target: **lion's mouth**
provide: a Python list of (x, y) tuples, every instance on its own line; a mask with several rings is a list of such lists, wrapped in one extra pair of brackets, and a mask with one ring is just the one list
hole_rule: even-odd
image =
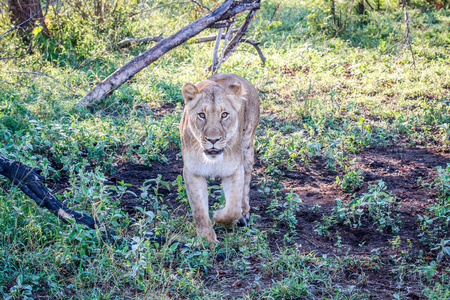
[(204, 153), (207, 155), (217, 155), (222, 154), (223, 150), (224, 149), (219, 149), (221, 150), (214, 148), (210, 149), (204, 150)]

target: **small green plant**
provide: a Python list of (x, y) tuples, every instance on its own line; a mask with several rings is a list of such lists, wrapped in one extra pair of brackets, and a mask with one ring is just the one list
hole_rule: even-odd
[[(297, 219), (295, 213), (299, 211), (300, 208), (298, 204), (301, 203), (301, 199), (293, 191), (293, 189), (291, 189), (290, 193), (285, 196), (283, 203), (280, 203), (280, 199), (276, 197), (272, 201), (267, 210), (272, 214), (275, 221), (278, 222), (283, 222), (287, 226), (288, 226), (291, 232), (295, 232), (295, 227), (297, 223)], [(276, 226), (276, 224), (273, 225)]]
[(439, 128), (441, 135), (441, 139), (443, 147), (448, 150), (449, 148), (450, 150), (450, 124), (448, 123), (446, 123), (441, 125), (440, 124)]
[(341, 187), (343, 191), (348, 192), (352, 192), (361, 188), (363, 183), (363, 171), (360, 169), (355, 170), (346, 166), (345, 167), (345, 171), (343, 176), (342, 179), (338, 176), (336, 178), (336, 183)]
[(436, 167), (438, 174), (438, 176), (433, 180), (432, 187), (433, 187), (437, 190), (442, 204), (450, 202), (450, 163), (447, 165), (445, 169), (439, 166)]
[(396, 236), (390, 240), (389, 239), (389, 244), (390, 244), (392, 249), (394, 250), (399, 248), (401, 243), (401, 240), (399, 235)]
[(313, 230), (320, 236), (328, 236), (330, 235), (329, 228), (336, 224), (337, 222), (336, 218), (333, 214), (329, 216), (325, 215), (322, 215), (322, 222), (316, 222), (316, 228)]
[(378, 226), (378, 230), (382, 231), (389, 227), (394, 232), (398, 232), (399, 228), (398, 227), (399, 220), (398, 215), (395, 215), (395, 199), (390, 192), (386, 191), (386, 184), (380, 179), (376, 185), (369, 185), (369, 191), (360, 197), (355, 197), (348, 203), (342, 203), (341, 199), (336, 199), (337, 204), (333, 211), (333, 213), (339, 221), (344, 221), (344, 223), (356, 228), (362, 226), (362, 218), (367, 216), (373, 219)]
[(23, 283), (23, 275), (19, 275), (16, 279), (16, 283), (12, 288), (11, 286), (10, 293), (6, 295), (5, 294), (5, 299), (11, 300), (18, 299), (30, 300), (34, 298), (31, 297), (33, 289), (31, 285)]
[(269, 165), (263, 174), (263, 179), (260, 180), (260, 186), (259, 190), (263, 195), (267, 197), (271, 194), (276, 195), (279, 190), (283, 187), (283, 183), (281, 182), (281, 178), (284, 174), (283, 172), (271, 165)]
[(444, 170), (441, 166), (436, 167), (438, 174), (437, 176), (430, 184), (428, 183), (423, 184), (423, 186), (428, 186), (435, 189), (438, 195), (438, 201), (429, 206), (429, 210), (440, 220), (445, 227), (450, 227), (450, 164), (448, 164)]
[(436, 260), (438, 261), (436, 262), (441, 262), (442, 258), (446, 255), (450, 256), (450, 245), (447, 244), (450, 242), (450, 240), (441, 239), (440, 243), (435, 246), (432, 250), (438, 250), (438, 254)]
[(320, 210), (321, 206), (317, 203), (315, 203), (311, 209), (314, 214), (318, 212)]

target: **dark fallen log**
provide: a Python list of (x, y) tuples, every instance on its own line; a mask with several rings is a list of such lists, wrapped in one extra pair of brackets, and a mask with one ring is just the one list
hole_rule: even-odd
[(201, 17), (183, 28), (171, 36), (163, 39), (150, 49), (139, 55), (124, 65), (104, 80), (99, 84), (83, 98), (77, 102), (85, 107), (91, 105), (96, 101), (108, 97), (113, 91), (126, 82), (143, 69), (158, 59), (172, 49), (182, 44), (198, 34), (215, 23), (223, 21), (227, 22), (236, 15), (246, 10), (257, 10), (260, 6), (260, 0), (245, 0), (239, 1), (229, 0), (225, 0), (219, 7), (210, 13)]
[[(0, 174), (9, 179), (17, 186), (28, 196), (32, 199), (41, 207), (46, 208), (63, 222), (67, 224), (71, 223), (70, 220), (75, 221), (75, 223), (83, 225), (90, 229), (100, 231), (102, 240), (107, 243), (117, 245), (122, 245), (127, 244), (131, 250), (132, 243), (118, 237), (118, 234), (87, 214), (78, 212), (69, 208), (55, 197), (47, 188), (44, 183), (44, 179), (40, 174), (40, 170), (32, 168), (19, 162), (8, 159), (0, 155)], [(155, 234), (155, 232), (151, 231), (143, 237), (143, 239), (163, 244), (167, 243), (168, 239), (163, 236)], [(189, 247), (185, 244), (175, 240), (170, 245), (177, 244), (179, 248), (187, 248)]]

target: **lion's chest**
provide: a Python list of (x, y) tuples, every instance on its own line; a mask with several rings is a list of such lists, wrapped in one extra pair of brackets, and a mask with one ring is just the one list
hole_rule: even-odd
[(184, 162), (184, 167), (188, 169), (191, 172), (200, 176), (211, 178), (220, 177), (227, 177), (233, 175), (242, 165), (241, 159), (231, 159), (225, 156), (213, 159), (207, 158), (202, 154), (188, 154), (183, 158)]

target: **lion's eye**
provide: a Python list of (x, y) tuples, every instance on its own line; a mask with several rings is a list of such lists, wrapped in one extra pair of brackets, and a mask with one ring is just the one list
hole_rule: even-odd
[(221, 115), (222, 118), (226, 118), (229, 114), (230, 113), (225, 112), (224, 111)]
[(206, 116), (205, 113), (200, 113), (198, 114), (199, 118), (204, 119), (205, 119)]

